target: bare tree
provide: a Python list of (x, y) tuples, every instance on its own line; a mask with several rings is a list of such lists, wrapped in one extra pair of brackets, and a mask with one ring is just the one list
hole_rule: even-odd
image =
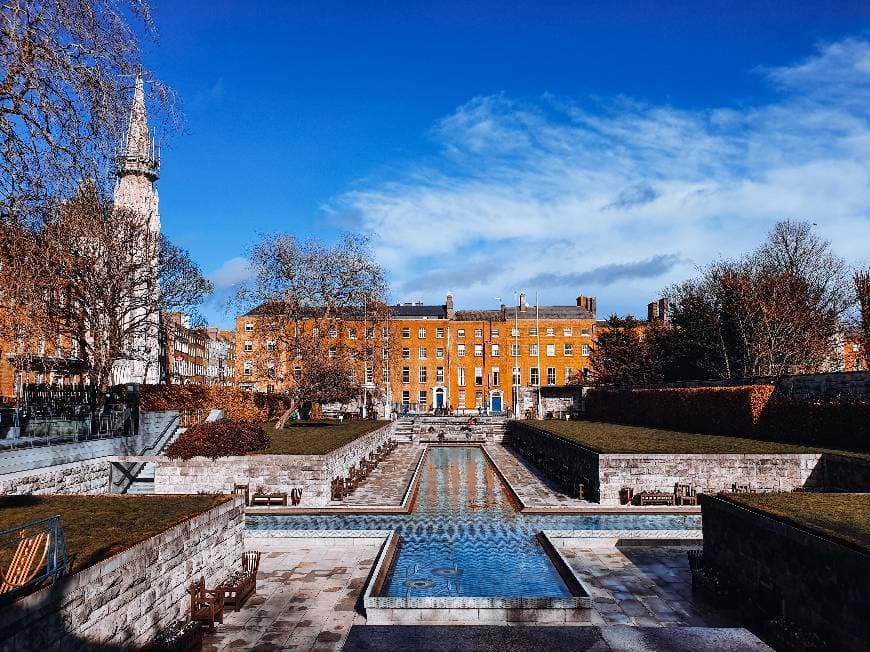
[[(48, 200), (71, 195), (80, 179), (108, 179), (107, 168), (125, 127), (134, 75), (141, 70), (140, 34), (149, 37), (155, 35), (148, 0), (3, 0), (0, 4), (0, 214), (32, 218)], [(166, 109), (166, 115), (175, 121), (173, 92), (146, 72), (159, 105)]]
[(17, 266), (21, 279), (15, 301), (28, 304), (27, 327), (30, 332), (65, 338), (76, 351), (92, 384), (102, 389), (108, 385), (113, 366), (121, 359), (154, 359), (157, 352), (143, 350), (156, 340), (159, 316), (162, 310), (190, 310), (211, 290), (211, 286), (185, 252), (148, 227), (146, 217), (133, 211), (117, 208), (91, 184), (85, 184), (71, 200), (55, 204), (40, 229), (17, 230), (7, 233), (14, 240), (2, 246), (22, 251)]
[(389, 309), (386, 304), (387, 286), (383, 269), (374, 261), (365, 238), (348, 235), (332, 247), (314, 239), (301, 242), (291, 234), (264, 236), (253, 248), (250, 256), (255, 274), (253, 279), (238, 291), (235, 300), (245, 306), (256, 306), (252, 312), (256, 319), (256, 349), (244, 353), (257, 377), (287, 393), (292, 404), (277, 425), (282, 428), (293, 411), (310, 404), (349, 403), (370, 387), (377, 393), (383, 380), (374, 370), (389, 366)]
[(866, 365), (870, 366), (870, 269), (857, 270), (853, 277), (860, 313), (859, 321), (860, 321), (861, 348)]

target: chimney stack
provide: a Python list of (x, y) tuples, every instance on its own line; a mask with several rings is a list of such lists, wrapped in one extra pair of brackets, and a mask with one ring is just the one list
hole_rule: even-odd
[(669, 319), (669, 300), (665, 297), (661, 297), (658, 302), (658, 316), (660, 319), (665, 321)]
[(453, 297), (452, 293), (448, 293), (446, 299), (446, 310), (447, 318), (451, 320), (455, 318), (455, 313)]
[(581, 295), (576, 298), (576, 305), (590, 313), (593, 319), (595, 317), (596, 307), (596, 301), (595, 297), (588, 297), (584, 295)]
[(647, 309), (648, 307), (648, 315), (647, 317), (648, 321), (655, 321), (658, 317), (658, 303), (654, 301), (648, 304)]
[(596, 299), (593, 295), (593, 297), (589, 297), (588, 302), (588, 310), (590, 313), (592, 318), (594, 319), (596, 315)]
[(526, 296), (525, 292), (521, 292), (519, 295), (519, 307), (518, 305), (520, 312), (525, 311), (527, 305), (526, 300)]

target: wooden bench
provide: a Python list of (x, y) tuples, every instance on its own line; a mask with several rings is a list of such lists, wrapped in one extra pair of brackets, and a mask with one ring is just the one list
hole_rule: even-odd
[(287, 506), (288, 497), (286, 492), (276, 492), (274, 493), (254, 493), (251, 497), (250, 504), (251, 506), (262, 505), (268, 506), (275, 505)]
[(188, 590), (191, 597), (191, 620), (206, 623), (211, 631), (213, 631), (215, 622), (223, 623), (224, 599), (224, 593), (220, 590), (206, 589), (204, 577), (201, 577), (199, 581), (191, 584)]
[(674, 488), (675, 505), (698, 505), (698, 497), (696, 489), (692, 485), (686, 484), (675, 483)]
[(668, 492), (654, 491), (644, 491), (639, 494), (639, 503), (641, 506), (650, 505), (666, 505), (670, 506), (674, 505), (674, 494)]

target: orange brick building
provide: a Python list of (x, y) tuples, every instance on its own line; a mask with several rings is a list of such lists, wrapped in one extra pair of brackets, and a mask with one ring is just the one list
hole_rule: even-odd
[[(494, 310), (455, 310), (452, 296), (448, 295), (445, 303), (440, 305), (400, 304), (392, 307), (388, 328), (389, 349), (360, 364), (360, 372), (394, 410), (450, 408), (457, 411), (491, 410), (496, 412), (517, 408), (522, 393), (543, 386), (565, 385), (576, 373), (589, 373), (589, 357), (596, 332), (595, 297), (580, 296), (574, 306), (529, 306), (523, 294), (515, 307), (503, 306)], [(269, 340), (268, 331), (255, 310), (237, 318), (237, 378), (240, 386), (253, 389), (281, 391), (283, 385), (278, 379), (291, 376), (285, 373), (264, 378), (254, 361), (266, 350), (274, 350), (281, 365), (277, 343)], [(355, 331), (360, 334), (367, 329), (349, 327), (335, 331), (337, 341)]]

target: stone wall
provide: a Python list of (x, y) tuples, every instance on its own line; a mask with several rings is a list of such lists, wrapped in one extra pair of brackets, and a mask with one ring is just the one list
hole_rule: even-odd
[(635, 494), (645, 490), (673, 491), (675, 483), (694, 485), (700, 492), (713, 493), (731, 489), (732, 484), (749, 484), (751, 488), (763, 491), (790, 491), (797, 487), (817, 488), (823, 485), (823, 479), (816, 471), (822, 454), (778, 454), (599, 454), (600, 503), (606, 505), (619, 505), (619, 490), (624, 487), (633, 487)]
[(817, 535), (716, 497), (703, 496), (701, 500), (703, 515), (703, 564), (714, 568), (733, 585), (735, 596), (746, 611), (762, 621), (783, 617), (821, 636), (831, 650), (854, 651), (865, 650), (870, 637), (870, 566), (870, 556)]
[(301, 506), (325, 506), (330, 500), (331, 481), (334, 477), (348, 477), (350, 468), (391, 437), (392, 423), (386, 425), (326, 455), (259, 455), (226, 457), (215, 460), (196, 458), (189, 460), (173, 460), (163, 457), (155, 458), (155, 494), (230, 493), (234, 484), (248, 484), (252, 493), (256, 491), (291, 493), (293, 489), (302, 490)]
[(243, 549), (244, 512), (241, 499), (234, 499), (190, 519), (97, 564), (65, 578), (0, 610), (0, 651), (31, 652), (47, 650), (135, 649), (146, 644), (160, 631), (176, 620), (186, 618), (189, 612), (188, 585), (203, 575), (210, 588), (239, 567)]
[(110, 473), (110, 463), (107, 457), (101, 460), (93, 460), (63, 464), (49, 467), (0, 475), (0, 495), (38, 494), (100, 494), (109, 493)]
[[(405, 423), (410, 423), (410, 427), (406, 427), (404, 431), (412, 435), (414, 441), (437, 441), (438, 433), (443, 433), (447, 441), (475, 441), (500, 442), (504, 440), (507, 427), (507, 421), (506, 417), (485, 416), (416, 416), (414, 417), (400, 417), (399, 420)], [(468, 422), (471, 417), (476, 422), (470, 426)]]
[(822, 454), (822, 472), (823, 484), (826, 491), (866, 493), (870, 492), (870, 460), (862, 458), (830, 454)]

